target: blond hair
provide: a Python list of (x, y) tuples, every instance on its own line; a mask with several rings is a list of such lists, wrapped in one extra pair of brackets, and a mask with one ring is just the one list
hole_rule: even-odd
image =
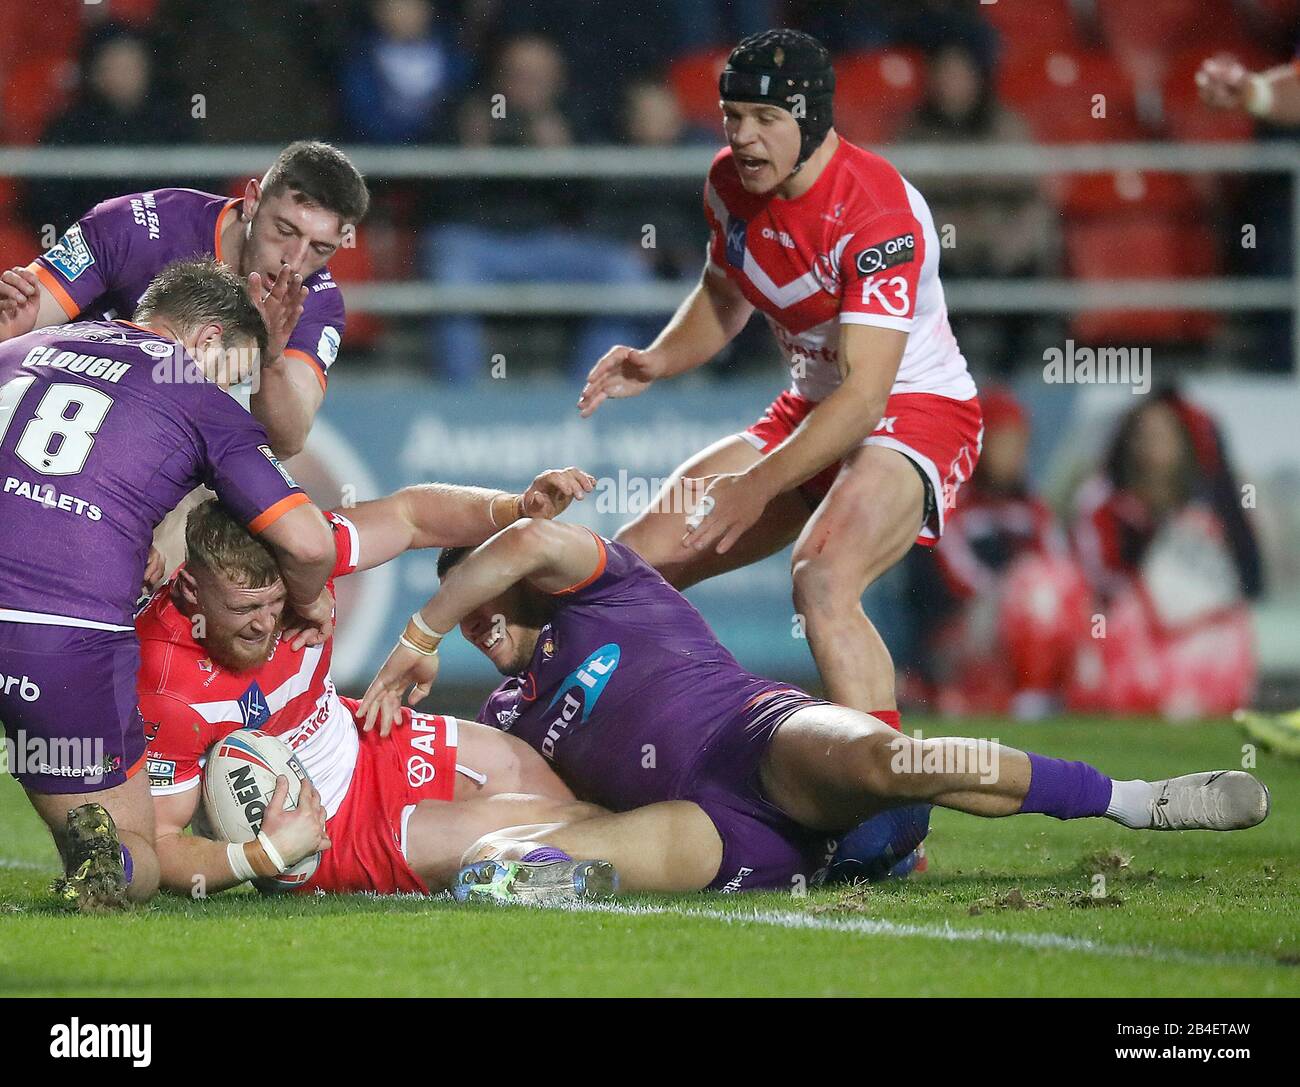
[(214, 498), (199, 504), (188, 514), (185, 531), (187, 562), (190, 567), (198, 565), (228, 578), (244, 588), (265, 588), (280, 578), (279, 566), (269, 549), (252, 535)]

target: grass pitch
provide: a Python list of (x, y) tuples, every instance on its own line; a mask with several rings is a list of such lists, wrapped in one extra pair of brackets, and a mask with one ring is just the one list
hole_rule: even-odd
[[(1263, 827), (1235, 834), (1130, 832), (1103, 820), (1062, 823), (1039, 815), (992, 821), (936, 811), (929, 843), (931, 873), (898, 884), (812, 890), (805, 898), (776, 893), (625, 897), (608, 906), (581, 912), (455, 905), (448, 899), (332, 897), (265, 899), (253, 893), (229, 893), (204, 902), (164, 897), (126, 916), (72, 917), (56, 913), (45, 890), (58, 865), (47, 836), (12, 779), (0, 777), (0, 995), (167, 996), (198, 995), (374, 996), (851, 995), (900, 996), (1300, 996), (1300, 764), (1258, 752), (1256, 772), (1272, 790), (1273, 812)], [(1030, 726), (994, 720), (926, 730), (986, 735), (1048, 754), (1086, 759), (1117, 777), (1155, 777), (1241, 765), (1244, 736), (1229, 723), (1187, 726), (1070, 720)]]

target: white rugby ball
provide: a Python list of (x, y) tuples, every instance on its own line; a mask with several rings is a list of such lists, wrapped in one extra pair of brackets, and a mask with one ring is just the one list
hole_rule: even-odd
[[(289, 784), (286, 811), (296, 808), (302, 786), (309, 778), (298, 759), (284, 742), (268, 733), (255, 730), (239, 730), (223, 738), (209, 752), (204, 770), (203, 797), (206, 818), (214, 834), (222, 840), (237, 843), (252, 841), (260, 831), (264, 814), (274, 792), (278, 776), (286, 776)], [(292, 890), (307, 882), (316, 871), (322, 855), (318, 852), (303, 859), (279, 876), (253, 880), (254, 885), (266, 894)]]

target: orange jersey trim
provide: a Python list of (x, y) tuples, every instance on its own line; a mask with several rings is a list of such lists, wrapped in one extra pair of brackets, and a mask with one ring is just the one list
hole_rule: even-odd
[(80, 308), (49, 270), (37, 262), (33, 262), (28, 267), (37, 277), (39, 281), (53, 296), (70, 320), (74, 320), (80, 314)]
[(284, 358), (295, 358), (308, 364), (319, 382), (324, 391), (327, 387), (327, 380), (324, 369), (320, 362), (309, 353), (298, 349), (286, 349), (283, 353)]
[(599, 551), (598, 563), (592, 573), (577, 583), (566, 588), (554, 591), (551, 595), (561, 595), (570, 594), (588, 586), (603, 574), (607, 565), (607, 552), (604, 541), (598, 534), (590, 532), (597, 544)]
[(221, 241), (223, 230), (226, 224), (226, 219), (231, 210), (242, 203), (242, 198), (235, 198), (230, 200), (218, 215), (215, 226), (213, 252), (215, 259), (219, 262), (224, 263)]
[(288, 496), (280, 500), (256, 517), (248, 526), (249, 532), (255, 535), (262, 531), (289, 511), (299, 506), (310, 502), (309, 497), (303, 493), (296, 493)]
[(143, 768), (146, 762), (148, 754), (148, 745), (145, 751), (141, 755), (137, 762), (125, 772), (125, 777), (129, 780)]

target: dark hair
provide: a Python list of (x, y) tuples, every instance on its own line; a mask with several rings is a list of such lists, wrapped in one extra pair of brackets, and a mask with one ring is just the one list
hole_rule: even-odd
[(449, 571), (472, 552), (475, 548), (462, 546), (463, 547), (448, 547), (441, 549), (437, 562), (436, 571), (440, 581), (444, 579)]
[(277, 195), (288, 190), (299, 193), (309, 201), (339, 215), (346, 224), (360, 224), (368, 212), (370, 196), (363, 177), (343, 152), (328, 143), (312, 140), (301, 140), (291, 144), (281, 152), (263, 179), (263, 190), (266, 195)]
[(136, 322), (145, 323), (156, 317), (166, 317), (184, 334), (212, 321), (223, 326), (222, 344), (229, 347), (236, 337), (253, 340), (264, 355), (267, 350), (269, 337), (263, 318), (235, 273), (213, 258), (176, 261), (168, 265), (152, 280), (139, 301), (134, 315)]

